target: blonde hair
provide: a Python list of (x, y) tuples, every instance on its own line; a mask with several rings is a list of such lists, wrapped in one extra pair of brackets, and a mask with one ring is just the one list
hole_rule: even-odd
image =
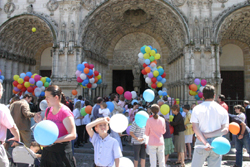
[(105, 102), (101, 102), (103, 103), (99, 104), (105, 108), (107, 108), (107, 104)]
[(121, 95), (119, 99), (122, 101), (126, 100), (125, 99), (124, 95)]

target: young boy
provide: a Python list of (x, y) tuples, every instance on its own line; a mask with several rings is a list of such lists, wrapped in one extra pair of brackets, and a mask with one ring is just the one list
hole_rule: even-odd
[[(109, 128), (108, 124), (109, 124), (110, 119), (109, 117), (105, 117), (103, 118), (99, 118), (92, 122), (88, 124), (87, 124), (86, 128), (88, 133), (90, 137), (90, 140), (94, 147), (94, 161), (96, 166), (99, 166), (112, 167), (115, 161), (115, 167), (119, 167), (119, 158), (122, 157), (122, 153), (118, 143), (117, 140), (109, 136), (108, 132)], [(93, 128), (94, 126), (94, 128), (97, 133), (94, 132)]]
[(37, 142), (33, 141), (32, 143), (31, 141), (30, 150), (31, 150), (35, 153), (36, 157), (37, 158), (41, 158), (41, 154), (37, 154), (37, 153), (40, 149), (40, 146)]

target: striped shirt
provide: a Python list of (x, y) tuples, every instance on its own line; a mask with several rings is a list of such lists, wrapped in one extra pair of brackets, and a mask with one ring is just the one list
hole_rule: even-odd
[[(134, 120), (131, 126), (130, 131), (131, 132), (133, 132), (135, 136), (139, 138), (143, 138), (143, 137), (145, 133), (145, 126), (144, 128), (140, 128), (135, 122)], [(131, 143), (137, 145), (145, 143), (145, 140), (141, 142), (137, 141), (136, 139), (132, 137)]]

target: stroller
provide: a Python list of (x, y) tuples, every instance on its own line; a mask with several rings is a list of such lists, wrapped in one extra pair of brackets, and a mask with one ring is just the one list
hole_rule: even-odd
[(10, 161), (11, 167), (39, 167), (40, 162), (36, 157), (35, 153), (28, 148), (22, 143), (21, 142), (17, 142), (19, 145), (15, 147), (12, 151), (12, 160), (10, 157)]

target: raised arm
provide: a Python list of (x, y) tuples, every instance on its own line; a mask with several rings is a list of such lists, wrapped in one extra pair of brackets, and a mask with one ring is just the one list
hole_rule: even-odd
[(90, 123), (86, 125), (86, 129), (90, 137), (92, 138), (94, 134), (94, 132), (92, 128), (101, 123), (109, 123), (110, 119), (109, 117), (105, 117), (105, 118), (94, 120), (96, 121), (90, 122)]

